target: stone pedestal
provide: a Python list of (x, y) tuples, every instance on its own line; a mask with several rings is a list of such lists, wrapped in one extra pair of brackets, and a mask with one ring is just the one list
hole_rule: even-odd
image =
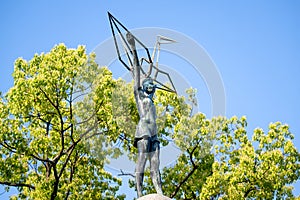
[(143, 196), (137, 199), (138, 200), (171, 200), (171, 198), (165, 196), (160, 194), (150, 194)]

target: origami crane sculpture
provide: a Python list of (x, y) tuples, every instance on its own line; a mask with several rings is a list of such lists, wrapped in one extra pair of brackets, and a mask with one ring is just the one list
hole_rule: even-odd
[[(149, 77), (153, 79), (156, 84), (156, 88), (164, 90), (170, 92), (176, 93), (176, 90), (172, 80), (168, 72), (166, 72), (160, 69), (158, 64), (160, 52), (160, 48), (161, 44), (175, 43), (176, 41), (166, 37), (159, 35), (157, 36), (157, 40), (152, 53), (152, 56), (150, 56), (150, 53), (147, 47), (136, 37), (122, 24), (113, 16), (108, 12), (108, 15), (113, 36), (116, 49), (118, 56), (119, 61), (132, 73), (134, 72), (133, 65), (134, 67), (134, 57), (139, 55), (134, 55), (133, 51), (130, 46), (127, 39), (126, 40), (126, 35), (131, 34), (136, 44), (141, 45), (142, 51), (146, 51), (146, 57), (147, 58), (143, 57), (138, 60), (138, 65), (140, 65), (140, 73), (144, 75), (145, 78)], [(160, 73), (166, 76), (170, 82), (171, 86), (167, 86), (161, 82), (163, 81), (158, 80), (158, 76)], [(148, 71), (144, 70), (142, 65), (144, 61), (149, 64)], [(127, 62), (126, 63), (122, 57), (121, 50), (120, 48), (122, 48), (127, 58)], [(156, 61), (155, 64), (152, 63), (156, 56)]]

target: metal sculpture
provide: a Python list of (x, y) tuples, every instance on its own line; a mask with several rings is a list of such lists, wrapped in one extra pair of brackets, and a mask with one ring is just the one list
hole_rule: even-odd
[[(123, 25), (114, 17), (109, 13), (108, 13), (110, 24), (119, 60), (131, 73), (134, 80), (134, 95), (140, 118), (136, 130), (134, 142), (134, 146), (138, 149), (138, 159), (135, 171), (137, 193), (138, 197), (142, 197), (142, 191), (144, 174), (144, 170), (147, 159), (150, 161), (150, 175), (154, 186), (157, 193), (162, 194), (161, 183), (161, 179), (159, 171), (159, 156), (160, 150), (159, 141), (157, 136), (156, 113), (155, 106), (152, 99), (156, 89), (161, 89), (170, 92), (176, 92), (174, 85), (168, 73), (158, 68), (158, 64), (160, 45), (164, 42), (175, 42), (175, 41), (159, 35), (151, 58), (148, 48), (139, 40)], [(166, 86), (157, 79), (159, 73), (165, 74), (168, 78), (171, 84), (171, 87)], [(136, 44), (140, 45), (145, 52), (146, 52), (147, 58), (142, 58), (139, 60)], [(118, 35), (128, 61), (127, 64), (123, 59), (120, 50), (120, 46), (117, 39)], [(149, 64), (149, 69), (146, 73), (142, 66), (143, 60)], [(156, 65), (153, 65), (153, 61), (156, 55)], [(122, 33), (121, 28), (126, 32)], [(115, 30), (119, 33), (116, 35)], [(155, 74), (152, 74), (153, 70)]]
[[(124, 33), (132, 35), (134, 41), (141, 46), (141, 47), (146, 53), (147, 58), (142, 57), (139, 61), (140, 66), (140, 70), (142, 74), (145, 78), (151, 77), (156, 84), (156, 88), (170, 92), (176, 93), (176, 90), (172, 80), (169, 74), (159, 68), (158, 64), (160, 52), (160, 48), (161, 44), (175, 43), (176, 41), (172, 39), (168, 38), (164, 36), (158, 35), (154, 49), (151, 57), (149, 51), (147, 47), (136, 37), (120, 22), (112, 15), (108, 11), (108, 15), (110, 23), (112, 33), (119, 61), (123, 64), (126, 69), (133, 73), (134, 69), (133, 68), (134, 64), (133, 61), (134, 57), (133, 52), (128, 41), (124, 35), (123, 31)], [(161, 74), (166, 75), (171, 85), (170, 87), (164, 84), (158, 80), (158, 75)], [(125, 52), (126, 58), (127, 56), (128, 64), (122, 59), (122, 55), (120, 49), (121, 46)], [(143, 61), (147, 62), (149, 65), (147, 73), (143, 68)], [(152, 63), (156, 55), (156, 60), (155, 65)]]

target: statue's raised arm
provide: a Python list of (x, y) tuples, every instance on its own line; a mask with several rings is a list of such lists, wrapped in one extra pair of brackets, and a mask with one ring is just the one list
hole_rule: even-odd
[(140, 82), (140, 65), (139, 61), (135, 44), (135, 41), (133, 36), (129, 31), (126, 35), (126, 38), (130, 46), (130, 52), (133, 58), (133, 65), (131, 69), (133, 71), (132, 75), (133, 73), (134, 83), (134, 90), (136, 90), (141, 87)]

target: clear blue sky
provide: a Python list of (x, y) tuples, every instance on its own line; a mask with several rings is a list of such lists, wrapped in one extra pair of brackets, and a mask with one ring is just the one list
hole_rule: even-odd
[[(300, 1), (224, 1), (161, 1), (157, 0), (149, 1), (98, 1), (94, 0), (84, 1), (75, 0), (21, 1), (11, 0), (13, 1), (0, 1), (0, 23), (1, 27), (0, 48), (0, 78), (1, 82), (0, 91), (5, 92), (13, 85), (12, 73), (14, 60), (19, 57), (31, 59), (35, 53), (47, 52), (56, 44), (63, 42), (69, 47), (75, 47), (80, 44), (86, 45), (88, 52), (92, 51), (98, 44), (111, 36), (107, 16), (107, 11), (111, 12), (129, 28), (158, 27), (176, 30), (192, 38), (204, 48), (217, 66), (223, 80), (226, 92), (226, 116), (238, 115), (237, 116), (247, 115), (249, 130), (259, 126), (265, 130), (270, 122), (280, 121), (289, 124), (295, 136), (296, 147), (300, 148), (300, 83), (299, 79), (300, 71)], [(295, 191), (300, 191), (300, 185), (298, 182), (295, 186)]]

